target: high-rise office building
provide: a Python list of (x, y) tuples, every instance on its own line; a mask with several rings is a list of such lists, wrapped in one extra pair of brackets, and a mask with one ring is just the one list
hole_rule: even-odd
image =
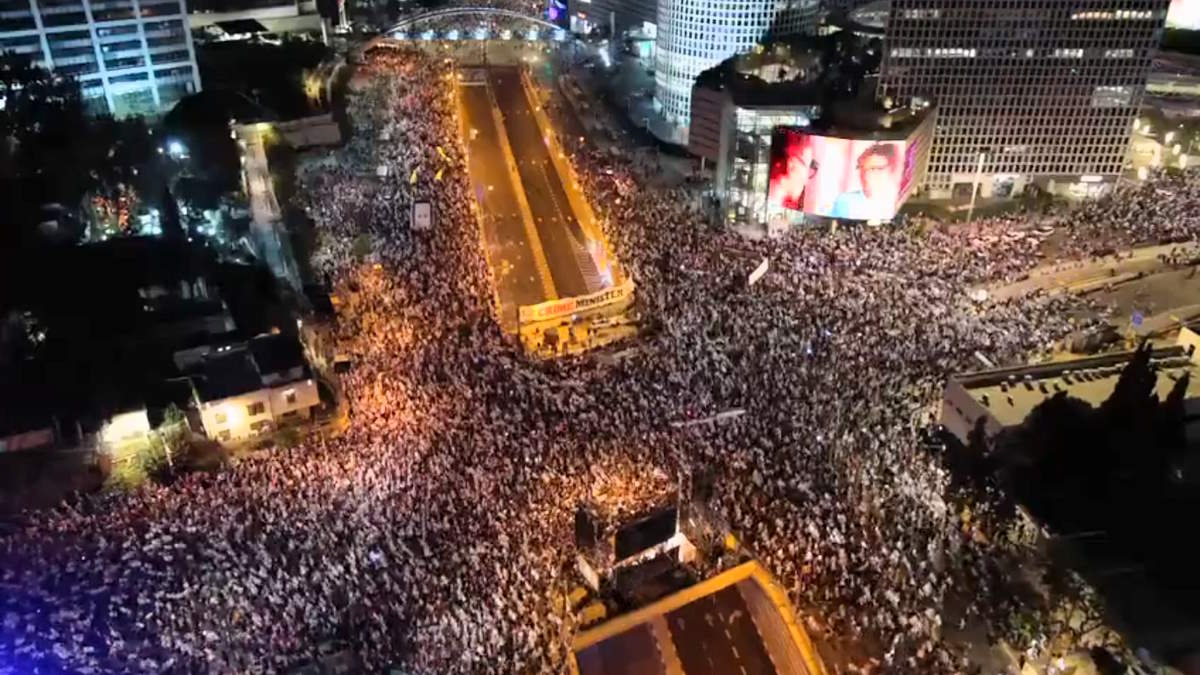
[(937, 127), (925, 187), (934, 198), (971, 193), (977, 180), (983, 196), (1017, 194), (1030, 182), (1059, 193), (1092, 194), (1105, 190), (1120, 174), (1147, 77), (1165, 19), (1168, 0), (1007, 0), (1000, 2), (949, 0), (892, 0), (879, 93), (900, 103), (915, 97), (933, 101), (938, 106)]
[(690, 113), (692, 88), (697, 75), (735, 54), (750, 50), (769, 33), (775, 37), (814, 32), (820, 17), (820, 0), (658, 0), (655, 52), (656, 105), (672, 130), (667, 140), (686, 144), (686, 131)]
[(184, 0), (0, 0), (0, 51), (30, 55), (35, 62), (57, 73), (75, 77), (80, 83), (84, 98), (94, 112), (111, 114), (118, 117), (167, 111), (179, 99), (200, 89), (200, 82)]

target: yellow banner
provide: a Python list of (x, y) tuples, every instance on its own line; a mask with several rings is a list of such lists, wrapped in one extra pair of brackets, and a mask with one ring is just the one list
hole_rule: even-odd
[(633, 285), (632, 280), (627, 279), (624, 283), (595, 293), (549, 301), (533, 305), (520, 306), (519, 311), (519, 322), (523, 324), (528, 323), (550, 320), (588, 311), (620, 301), (628, 297), (633, 292)]

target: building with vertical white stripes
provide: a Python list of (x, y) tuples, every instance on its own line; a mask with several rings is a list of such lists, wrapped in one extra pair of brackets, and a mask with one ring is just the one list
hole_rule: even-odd
[(934, 198), (972, 195), (978, 183), (980, 196), (1010, 196), (1032, 184), (1056, 193), (1082, 196), (1104, 192), (1121, 174), (1136, 117), (1166, 16), (1168, 0), (1006, 0), (999, 2), (952, 0), (892, 0), (878, 96), (901, 103), (912, 98), (931, 100), (938, 108), (935, 138), (924, 188)]
[(120, 117), (157, 114), (168, 110), (180, 99), (199, 90), (201, 85), (184, 0), (0, 0), (0, 51), (29, 55), (35, 63), (59, 74), (72, 76), (79, 81), (84, 99), (92, 112)]

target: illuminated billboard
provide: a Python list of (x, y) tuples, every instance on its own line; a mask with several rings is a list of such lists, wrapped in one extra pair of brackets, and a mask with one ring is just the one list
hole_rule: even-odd
[(903, 140), (850, 139), (815, 135), (795, 127), (779, 127), (773, 131), (768, 178), (768, 217), (786, 210), (801, 211), (810, 215), (849, 220), (890, 220), (915, 183), (921, 151), (916, 143), (911, 153), (906, 151), (908, 144)]
[(1166, 28), (1189, 30), (1200, 30), (1200, 0), (1171, 0), (1166, 22)]

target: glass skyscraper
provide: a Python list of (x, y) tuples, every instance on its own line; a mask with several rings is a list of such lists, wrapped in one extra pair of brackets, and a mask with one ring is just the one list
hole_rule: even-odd
[(888, 23), (879, 93), (900, 103), (915, 97), (930, 100), (938, 106), (936, 134), (925, 187), (933, 198), (970, 193), (977, 177), (983, 196), (1004, 196), (1021, 191), (1026, 184), (1082, 195), (1101, 192), (1121, 174), (1133, 125), (1165, 19), (1168, 0), (1006, 0), (1002, 2), (965, 2), (961, 0), (893, 0)]
[(37, 63), (57, 73), (75, 77), (80, 83), (83, 95), (92, 111), (121, 117), (165, 112), (181, 98), (200, 89), (200, 80), (184, 0), (0, 0), (0, 51), (29, 55)]

